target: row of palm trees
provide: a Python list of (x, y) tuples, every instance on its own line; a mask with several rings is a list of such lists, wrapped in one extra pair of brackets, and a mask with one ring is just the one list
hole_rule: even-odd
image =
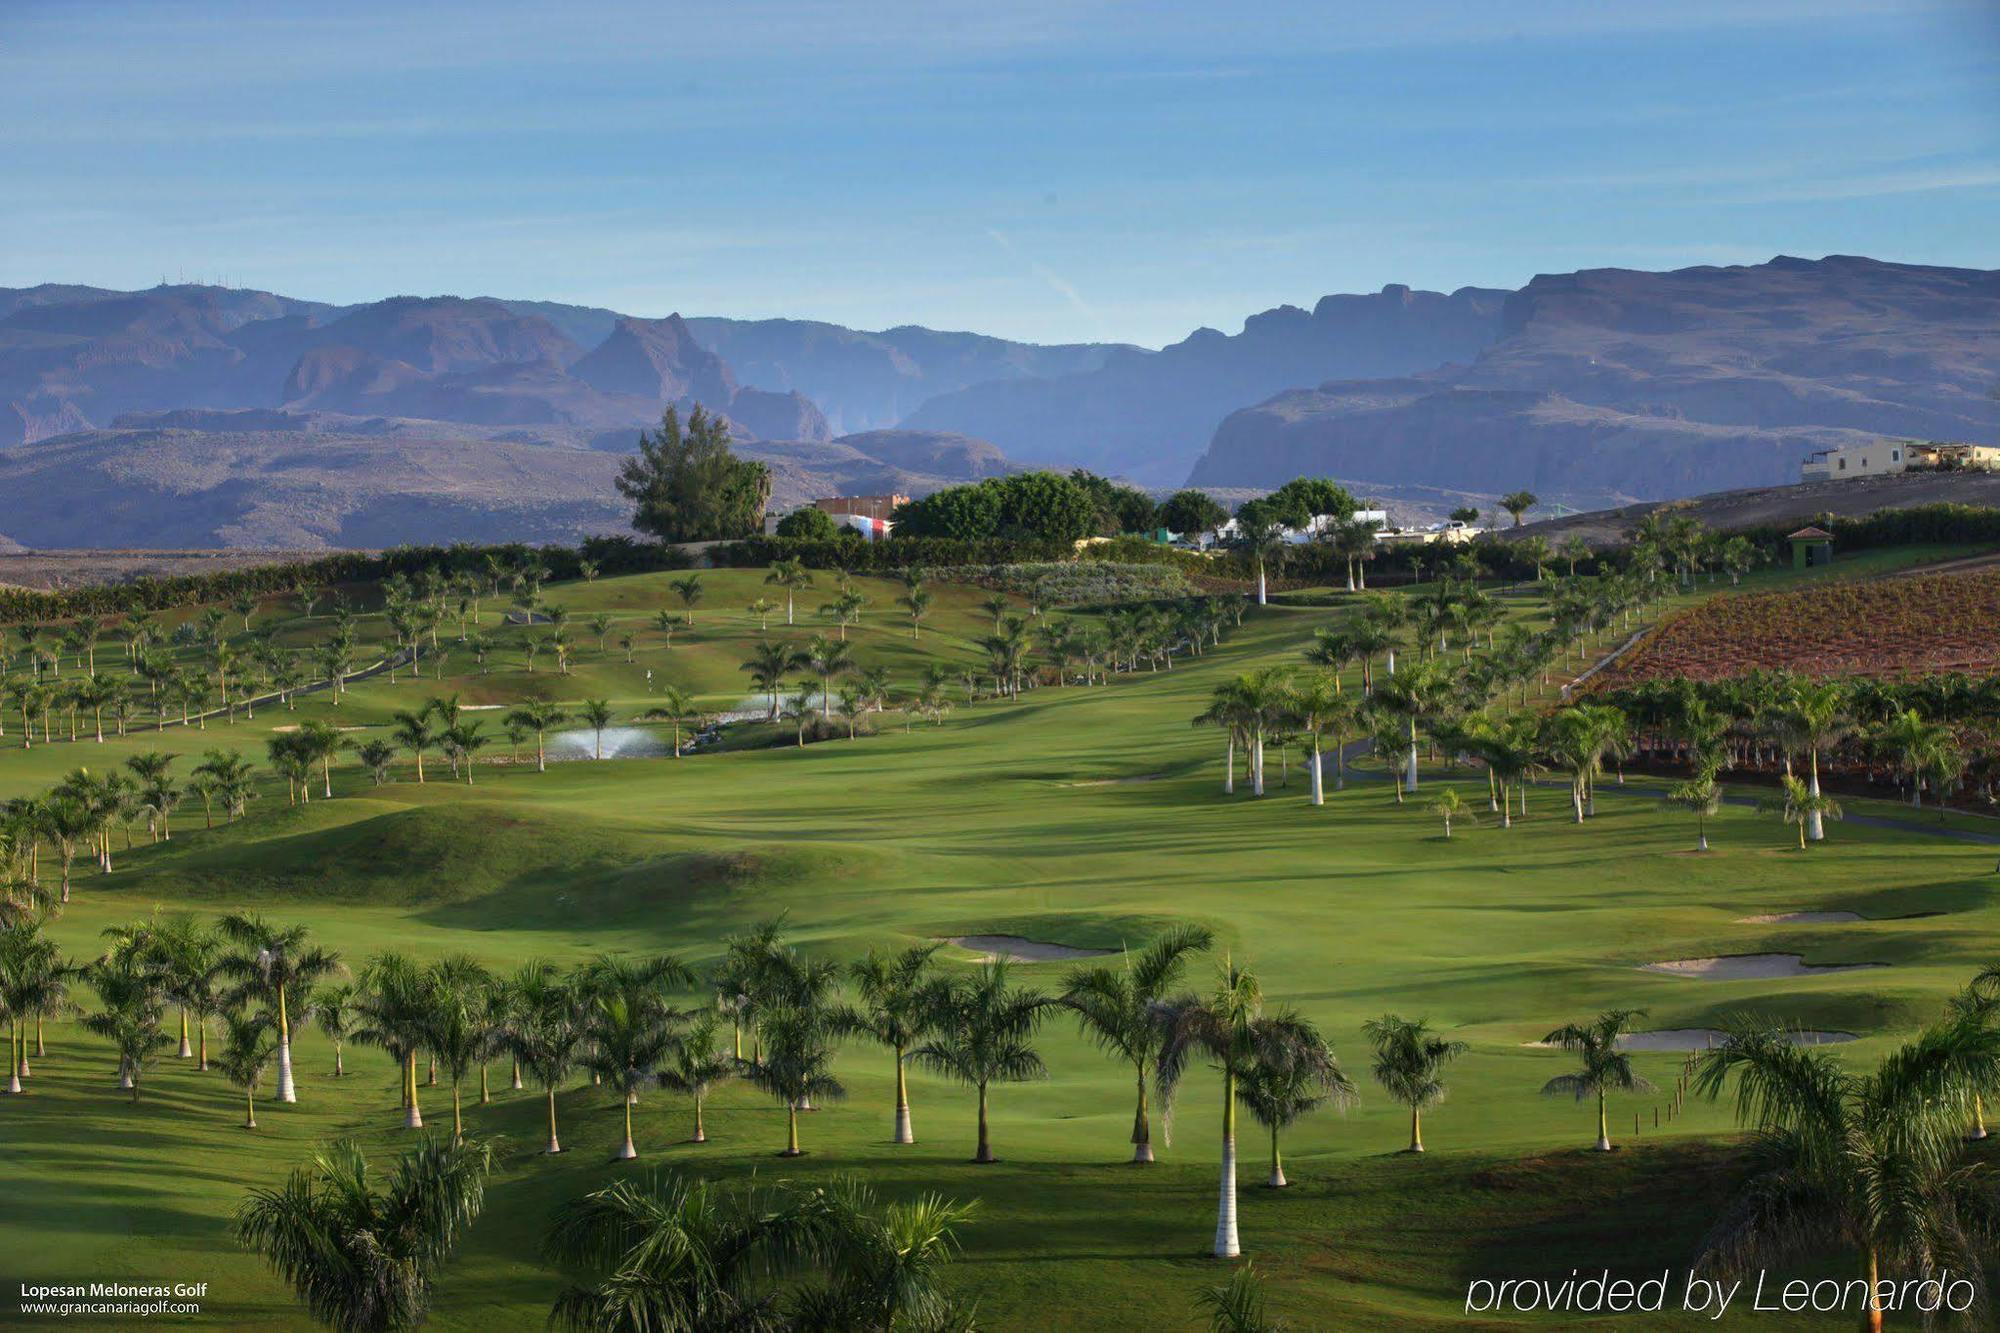
[[(376, 955), (349, 977), (338, 955), (314, 943), (308, 930), (235, 913), (210, 924), (191, 917), (155, 918), (108, 930), (102, 955), (84, 964), (63, 959), (33, 919), (0, 930), (0, 1016), (10, 1025), (10, 1090), (19, 1092), (46, 1048), (42, 1021), (82, 1011), (71, 986), (84, 982), (97, 997), (83, 1022), (115, 1049), (120, 1087), (137, 1100), (144, 1077), (171, 1045), (199, 1071), (217, 1070), (244, 1094), (245, 1128), (256, 1129), (256, 1094), (275, 1068), (279, 1102), (298, 1100), (290, 1043), (297, 1024), (314, 1024), (332, 1045), (331, 1077), (343, 1077), (350, 1042), (380, 1049), (398, 1068), (402, 1125), (422, 1129), (424, 1087), (449, 1087), (453, 1142), (464, 1141), (470, 1086), (483, 1106), (497, 1096), (489, 1066), (504, 1061), (509, 1090), (533, 1080), (546, 1099), (549, 1153), (562, 1152), (556, 1093), (583, 1075), (620, 1097), (626, 1113), (618, 1160), (638, 1157), (632, 1118), (645, 1089), (663, 1087), (690, 1099), (692, 1142), (707, 1142), (705, 1102), (721, 1084), (741, 1078), (787, 1108), (784, 1157), (801, 1155), (800, 1116), (846, 1094), (832, 1066), (840, 1040), (859, 1036), (893, 1059), (895, 1142), (915, 1142), (906, 1073), (911, 1064), (965, 1086), (976, 1098), (975, 1164), (996, 1162), (988, 1110), (996, 1088), (1046, 1076), (1034, 1038), (1047, 1017), (1064, 1013), (1134, 1078), (1133, 1162), (1153, 1162), (1155, 1101), (1164, 1115), (1193, 1065), (1208, 1062), (1223, 1075), (1223, 1178), (1215, 1252), (1236, 1255), (1236, 1117), (1239, 1104), (1270, 1132), (1269, 1187), (1286, 1186), (1279, 1134), (1318, 1107), (1351, 1103), (1355, 1089), (1316, 1027), (1291, 1008), (1268, 1010), (1255, 975), (1226, 962), (1210, 995), (1184, 987), (1187, 965), (1214, 943), (1204, 927), (1177, 927), (1134, 954), (1074, 971), (1054, 996), (1015, 984), (1004, 959), (955, 975), (936, 966), (937, 943), (866, 956), (846, 968), (791, 947), (776, 920), (727, 941), (721, 961), (704, 975), (669, 954), (641, 959), (604, 955), (568, 969), (534, 959), (501, 978), (461, 954), (422, 964), (396, 951)], [(1424, 1022), (1388, 1015), (1367, 1025), (1381, 1085), (1411, 1112), (1411, 1152), (1423, 1152), (1420, 1114), (1444, 1098), (1443, 1068), (1465, 1048), (1436, 1036)]]

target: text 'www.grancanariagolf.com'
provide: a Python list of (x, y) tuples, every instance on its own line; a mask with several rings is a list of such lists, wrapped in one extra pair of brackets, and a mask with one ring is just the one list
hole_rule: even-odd
[(123, 1318), (182, 1317), (199, 1315), (208, 1282), (142, 1284), (108, 1282), (75, 1284), (20, 1284), (18, 1313), (22, 1318), (119, 1317)]

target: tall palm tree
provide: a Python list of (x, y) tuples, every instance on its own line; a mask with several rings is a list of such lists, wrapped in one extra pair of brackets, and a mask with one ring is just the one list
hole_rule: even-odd
[(579, 708), (579, 717), (593, 729), (595, 738), (594, 749), (594, 757), (599, 760), (603, 760), (602, 745), (602, 735), (604, 730), (614, 720), (614, 714), (607, 701), (601, 700), (585, 700)]
[(486, 995), (493, 978), (474, 959), (462, 954), (444, 957), (431, 965), (426, 978), (425, 1003), (419, 1021), (423, 1045), (444, 1066), (451, 1085), (453, 1112), (453, 1144), (464, 1142), (460, 1089), (465, 1076), (490, 1048), (492, 1037), (487, 1025)]
[(1052, 1002), (1035, 991), (1008, 986), (1009, 965), (1003, 957), (984, 963), (976, 975), (935, 990), (936, 1007), (930, 1039), (911, 1053), (918, 1064), (977, 1089), (977, 1145), (974, 1163), (989, 1164), (999, 1161), (991, 1151), (989, 1125), (989, 1086), (994, 1083), (1021, 1082), (1046, 1078), (1046, 1069), (1031, 1040)]
[(1305, 1115), (1330, 1102), (1342, 1108), (1352, 1103), (1355, 1089), (1329, 1047), (1310, 1024), (1304, 1024), (1298, 1039), (1265, 1051), (1238, 1086), (1238, 1097), (1256, 1120), (1271, 1132), (1270, 1173), (1265, 1184), (1269, 1188), (1286, 1188), (1279, 1141), (1280, 1133)]
[(843, 1012), (843, 1027), (864, 1034), (893, 1052), (896, 1093), (893, 1142), (906, 1145), (914, 1143), (906, 1075), (906, 1058), (911, 1048), (927, 1035), (938, 1010), (934, 994), (937, 983), (930, 966), (941, 944), (913, 946), (891, 956), (873, 950), (849, 967), (861, 1004)]
[(777, 721), (780, 710), (780, 694), (786, 678), (800, 661), (800, 654), (789, 645), (764, 641), (753, 647), (751, 660), (742, 663), (742, 669), (749, 674), (754, 687), (770, 694), (769, 720)]
[(393, 714), (392, 733), (397, 743), (410, 752), (414, 758), (416, 778), (420, 785), (425, 781), (423, 762), (425, 751), (436, 744), (437, 737), (429, 711), (415, 712), (399, 710)]
[[(1780, 716), (1780, 727), (1791, 748), (1804, 751), (1808, 759), (1807, 792), (1816, 799), (1822, 796), (1819, 772), (1819, 754), (1835, 744), (1851, 730), (1848, 687), (1838, 680), (1794, 680)], [(1805, 816), (1804, 837), (1811, 842), (1824, 839), (1824, 808), (1808, 804), (1802, 809)]]
[(1226, 760), (1223, 794), (1233, 794), (1235, 787), (1236, 750), (1240, 740), (1245, 738), (1249, 708), (1239, 680), (1232, 679), (1216, 686), (1204, 711), (1191, 720), (1193, 725), (1215, 727), (1224, 731), (1226, 740)]
[(358, 1018), (355, 989), (347, 984), (323, 986), (312, 992), (310, 1003), (311, 1018), (322, 1034), (333, 1044), (335, 1055), (333, 1077), (344, 1077), (344, 1045), (354, 1034)]
[(839, 1100), (845, 1096), (845, 1088), (833, 1074), (830, 1014), (823, 1008), (781, 1002), (763, 1009), (758, 1022), (763, 1047), (758, 1059), (745, 1066), (744, 1078), (765, 1092), (783, 1101), (787, 1109), (788, 1145), (779, 1155), (788, 1158), (802, 1155), (798, 1132), (798, 1114), (802, 1103), (809, 1105), (814, 1099)]
[(239, 949), (228, 960), (224, 972), (234, 980), (239, 997), (265, 1004), (276, 1014), (278, 1027), (279, 1101), (291, 1104), (297, 1101), (291, 1054), (289, 1000), (308, 995), (315, 984), (342, 970), (338, 953), (311, 943), (307, 926), (279, 927), (252, 913), (229, 913), (217, 922), (222, 935)]
[(5, 1018), (9, 1026), (8, 1093), (17, 1095), (25, 1091), (22, 1079), (29, 1075), (28, 1036), (22, 1026), (25, 1019), (52, 1017), (71, 1007), (68, 980), (80, 971), (63, 960), (55, 943), (44, 935), (37, 923), (20, 923), (0, 931), (0, 1016)]
[(703, 1113), (705, 1100), (715, 1088), (738, 1073), (741, 1061), (717, 1049), (720, 1018), (713, 1010), (700, 1013), (673, 1043), (668, 1064), (658, 1072), (660, 1085), (692, 1098), (694, 1114), (694, 1128), (690, 1143), (707, 1142)]
[(573, 986), (548, 965), (530, 966), (518, 975), (514, 984), (515, 1004), (514, 1024), (507, 1036), (507, 1046), (543, 1087), (547, 1102), (549, 1137), (546, 1153), (555, 1154), (563, 1151), (558, 1137), (556, 1091), (575, 1069), (583, 1052), (585, 1033), (579, 1018), (578, 997)]
[(668, 683), (658, 689), (659, 702), (640, 714), (642, 719), (670, 721), (674, 734), (673, 753), (676, 758), (682, 757), (681, 737), (683, 725), (697, 717), (696, 702), (691, 692), (678, 684)]
[(424, 1047), (431, 1004), (432, 976), (421, 966), (403, 954), (391, 951), (376, 955), (361, 973), (355, 1006), (358, 1023), (352, 1035), (355, 1040), (381, 1049), (397, 1064), (400, 1086), (400, 1102), (406, 1129), (421, 1129), (423, 1125), (416, 1075), (416, 1056)]
[(1061, 1003), (1076, 1014), (1083, 1031), (1107, 1054), (1131, 1064), (1136, 1086), (1136, 1107), (1131, 1137), (1135, 1165), (1154, 1162), (1148, 1099), (1148, 1080), (1166, 1034), (1159, 1022), (1161, 1007), (1169, 1002), (1169, 993), (1179, 986), (1190, 956), (1213, 947), (1213, 932), (1199, 925), (1180, 925), (1167, 931), (1135, 955), (1127, 950), (1118, 965), (1099, 965), (1075, 970), (1068, 976)]
[(788, 626), (794, 624), (794, 604), (796, 592), (814, 585), (812, 575), (807, 570), (802, 559), (795, 557), (788, 557), (775, 561), (764, 580), (766, 584), (783, 588), (786, 596), (786, 622)]
[(822, 710), (830, 706), (830, 683), (833, 677), (847, 674), (856, 668), (851, 645), (841, 640), (830, 640), (820, 635), (814, 635), (799, 655), (798, 663), (812, 672), (819, 682), (819, 692)]
[(1378, 685), (1373, 697), (1377, 705), (1403, 720), (1407, 730), (1407, 746), (1403, 784), (1406, 791), (1414, 792), (1418, 785), (1418, 728), (1440, 714), (1449, 703), (1456, 690), (1455, 671), (1440, 659), (1411, 662), (1401, 673)]
[(1330, 671), (1310, 672), (1294, 682), (1287, 702), (1289, 718), (1308, 739), (1310, 803), (1316, 807), (1324, 804), (1323, 766), (1321, 748), (1323, 735), (1336, 728), (1336, 714), (1351, 721), (1356, 711), (1355, 703), (1340, 692), (1337, 675)]
[(545, 734), (567, 719), (568, 714), (553, 702), (532, 700), (523, 703), (507, 714), (507, 721), (535, 734), (538, 771), (546, 772)]
[(615, 1160), (631, 1160), (638, 1156), (632, 1132), (632, 1110), (642, 1084), (652, 1076), (674, 1047), (674, 1030), (685, 1016), (667, 1004), (665, 988), (695, 984), (695, 974), (677, 959), (669, 956), (639, 962), (607, 955), (594, 960), (579, 976), (580, 1018), (586, 1045), (583, 1063), (596, 1076), (610, 1083), (624, 1101), (624, 1140)]
[(1776, 814), (1787, 824), (1797, 828), (1799, 851), (1807, 850), (1810, 826), (1815, 822), (1828, 818), (1839, 820), (1843, 815), (1842, 807), (1833, 798), (1817, 794), (1803, 781), (1793, 776), (1781, 775), (1779, 794), (1759, 799), (1757, 807), (1760, 812)]
[(1392, 1013), (1364, 1022), (1363, 1032), (1376, 1046), (1372, 1074), (1393, 1100), (1411, 1109), (1410, 1153), (1423, 1153), (1421, 1112), (1442, 1102), (1447, 1094), (1443, 1074), (1446, 1067), (1469, 1048), (1465, 1042), (1443, 1039), (1432, 1032), (1426, 1019), (1408, 1020)]
[(1798, 1045), (1779, 1030), (1740, 1024), (1698, 1060), (1693, 1092), (1715, 1100), (1734, 1075), (1738, 1120), (1754, 1129), (1751, 1177), (1704, 1240), (1697, 1265), (1729, 1274), (1845, 1245), (1856, 1250), (1868, 1290), (1867, 1328), (1882, 1328), (1879, 1280), (1882, 1266), (1932, 1278), (1945, 1269), (1975, 1275), (1996, 1259), (1991, 1166), (1967, 1162), (1960, 1130), (1971, 1092), (2000, 1078), (2000, 1029), (1960, 1015), (1936, 1024), (1887, 1057), (1871, 1073), (1852, 1070), (1825, 1048)]
[(1712, 770), (1705, 770), (1689, 780), (1675, 784), (1667, 790), (1665, 799), (1669, 804), (1696, 817), (1698, 826), (1697, 851), (1705, 853), (1710, 850), (1706, 832), (1706, 821), (1716, 815), (1722, 804), (1722, 789), (1715, 781)]
[(275, 1025), (268, 1011), (226, 1014), (221, 1048), (217, 1064), (224, 1076), (231, 1084), (244, 1090), (246, 1098), (245, 1130), (257, 1130), (254, 1097), (277, 1052)]
[(821, 606), (820, 613), (835, 620), (840, 641), (846, 641), (848, 627), (859, 622), (862, 609), (868, 600), (857, 590), (851, 587), (844, 587), (837, 595), (834, 601)]
[(108, 1040), (120, 1058), (121, 1086), (130, 1091), (134, 1104), (138, 1101), (144, 1072), (169, 1040), (162, 1027), (165, 1002), (159, 972), (137, 948), (113, 952), (92, 965), (86, 975), (92, 989), (96, 992), (101, 1008), (84, 1016), (84, 1028)]
[(197, 1054), (190, 1043), (189, 1018), (193, 1018), (199, 1031), (200, 1057), (196, 1068), (207, 1070), (207, 1022), (224, 1008), (222, 991), (227, 969), (224, 942), (218, 932), (192, 917), (181, 917), (163, 923), (155, 933), (155, 947), (163, 970), (166, 995), (179, 1009), (178, 1058), (187, 1059)]
[(1222, 1172), (1213, 1254), (1220, 1258), (1234, 1258), (1241, 1252), (1237, 1221), (1236, 1116), (1239, 1086), (1260, 1067), (1316, 1063), (1325, 1046), (1313, 1026), (1289, 1010), (1265, 1014), (1262, 988), (1253, 974), (1227, 960), (1222, 966), (1216, 989), (1207, 997), (1187, 997), (1162, 1005), (1158, 1011), (1165, 1036), (1156, 1063), (1155, 1084), (1162, 1105), (1169, 1109), (1191, 1062), (1205, 1054), (1222, 1075)]
[(1568, 1051), (1578, 1056), (1579, 1070), (1552, 1078), (1541, 1088), (1544, 1095), (1572, 1097), (1578, 1102), (1595, 1097), (1598, 1123), (1597, 1151), (1611, 1151), (1606, 1110), (1608, 1092), (1648, 1092), (1653, 1086), (1635, 1071), (1628, 1053), (1618, 1049), (1633, 1020), (1644, 1016), (1644, 1010), (1613, 1010), (1602, 1013), (1588, 1023), (1566, 1025), (1544, 1037), (1544, 1044)]
[(350, 1140), (339, 1140), (318, 1150), (309, 1164), (296, 1168), (281, 1188), (254, 1188), (237, 1210), (233, 1231), (240, 1245), (262, 1257), (290, 1286), (315, 1320), (341, 1330), (408, 1329), (423, 1322), (433, 1285), (464, 1231), (480, 1214), (492, 1155), (488, 1147), (426, 1140), (398, 1159), (380, 1188), (373, 1181), (360, 1148)]

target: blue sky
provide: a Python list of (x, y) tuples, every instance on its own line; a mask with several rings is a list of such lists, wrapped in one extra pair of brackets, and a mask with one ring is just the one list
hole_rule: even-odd
[(814, 317), (869, 328), (912, 322), (1045, 341), (1117, 339), (1158, 346), (1204, 324), (1233, 331), (1256, 309), (1394, 283), (1517, 286), (1536, 273), (1605, 266), (1655, 268), (1834, 253), (2000, 269), (2000, 4), (1993, 0), (1413, 0), (1398, 4), (957, 3), (427, 3), (318, 5), (0, 0), (0, 286), (59, 280), (125, 286), (210, 278), (343, 303), (402, 293), (495, 294), (604, 304), (628, 312)]

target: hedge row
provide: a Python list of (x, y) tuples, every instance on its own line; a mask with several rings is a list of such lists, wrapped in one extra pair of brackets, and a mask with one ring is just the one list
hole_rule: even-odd
[(137, 578), (127, 582), (49, 591), (0, 587), (0, 624), (167, 610), (224, 601), (244, 593), (260, 596), (284, 593), (303, 585), (371, 583), (398, 574), (412, 576), (428, 570), (485, 574), (491, 557), (510, 567), (537, 561), (556, 579), (579, 578), (581, 562), (588, 558), (606, 575), (688, 567), (692, 558), (677, 548), (616, 537), (587, 539), (577, 548), (520, 544), (397, 547), (379, 552), (349, 552), (205, 574)]
[(855, 573), (893, 572), (915, 566), (927, 568), (968, 565), (986, 566), (1056, 561), (1073, 558), (1073, 544), (1062, 541), (1035, 542), (994, 539), (965, 541), (941, 538), (896, 538), (874, 542), (841, 538), (829, 542), (758, 537), (711, 547), (707, 555), (719, 567), (761, 567), (786, 558), (799, 558), (810, 568), (843, 568)]

